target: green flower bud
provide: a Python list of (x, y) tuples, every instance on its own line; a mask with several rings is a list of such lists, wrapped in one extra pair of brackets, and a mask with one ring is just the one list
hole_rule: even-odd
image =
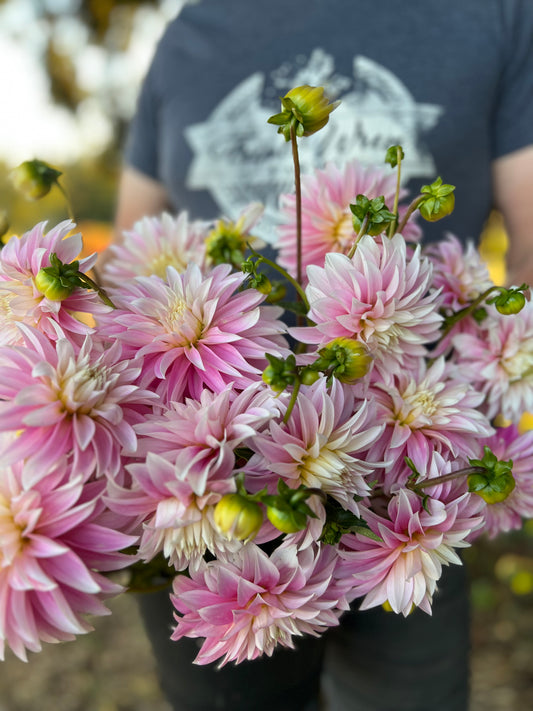
[(283, 299), (286, 295), (287, 291), (286, 287), (282, 282), (276, 281), (271, 285), (271, 289), (267, 296), (266, 302), (271, 303), (276, 303)]
[(403, 149), (401, 145), (393, 145), (387, 149), (385, 159), (385, 163), (389, 163), (393, 169), (398, 165), (399, 160), (403, 160), (405, 156)]
[(75, 287), (71, 284), (65, 283), (62, 277), (53, 272), (51, 268), (42, 268), (35, 277), (34, 282), (37, 289), (48, 299), (56, 301), (62, 301), (71, 295)]
[(368, 373), (373, 359), (364, 345), (355, 339), (343, 338), (337, 338), (332, 341), (326, 346), (319, 350), (319, 357), (313, 365), (313, 368), (325, 372), (329, 375), (332, 375), (342, 382), (348, 384), (353, 383)]
[(498, 312), (504, 315), (511, 315), (519, 313), (522, 310), (526, 303), (526, 297), (521, 291), (513, 290), (505, 290), (505, 292), (499, 295), (494, 302), (494, 304)]
[(515, 488), (515, 482), (514, 478), (510, 472), (506, 472), (497, 477), (489, 477), (482, 474), (473, 474), (468, 477), (468, 481), (469, 491), (475, 493), (480, 496), (489, 504), (498, 503), (504, 501)]
[(283, 134), (286, 140), (290, 140), (291, 127), (294, 126), (295, 132), (298, 137), (311, 135), (321, 129), (328, 123), (330, 113), (339, 105), (340, 101), (330, 102), (324, 94), (324, 88), (303, 85), (292, 89), (281, 99), (282, 109), (281, 113), (272, 116), (268, 119), (269, 123), (279, 126), (278, 133)]
[(22, 193), (27, 200), (35, 201), (47, 195), (62, 173), (43, 162), (39, 160), (33, 160), (31, 161), (25, 161), (12, 171), (10, 175), (12, 183), (17, 190)]
[(307, 516), (302, 512), (292, 509), (288, 506), (283, 508), (275, 506), (267, 506), (267, 516), (270, 522), (279, 530), (284, 533), (290, 534), (304, 529), (307, 524)]
[(259, 504), (238, 493), (224, 495), (215, 507), (214, 514), (214, 521), (219, 530), (230, 540), (235, 539), (246, 541), (252, 540), (258, 534), (263, 522), (263, 513)]
[(350, 209), (352, 213), (352, 221), (354, 230), (358, 235), (366, 219), (366, 226), (364, 233), (374, 236), (378, 235), (385, 231), (392, 220), (395, 220), (395, 215), (389, 211), (385, 203), (384, 195), (371, 200), (363, 195), (357, 195), (355, 203), (350, 205)]
[(297, 373), (296, 368), (296, 363), (294, 355), (290, 355), (287, 359), (278, 358), (269, 354), (265, 354), (269, 364), (263, 372), (262, 377), (263, 381), (275, 391), (279, 393), (286, 389), (287, 386), (292, 385), (296, 382)]
[(418, 205), (421, 216), (427, 221), (433, 222), (441, 219), (452, 213), (455, 205), (454, 186), (442, 183), (442, 179), (439, 177), (430, 185), (426, 185), (421, 188), (421, 193), (427, 196)]
[(512, 472), (513, 460), (505, 461), (499, 460), (486, 445), (484, 451), (484, 455), (481, 460), (473, 459), (469, 460), (470, 465), (477, 467), (484, 470), (477, 473), (470, 474), (468, 477), (468, 485), (469, 491), (475, 493), (480, 496), (489, 504), (498, 503), (505, 500), (515, 488), (515, 482)]
[(320, 376), (320, 372), (308, 366), (302, 369), (300, 373), (300, 380), (302, 384), (307, 385), (311, 385), (317, 381)]

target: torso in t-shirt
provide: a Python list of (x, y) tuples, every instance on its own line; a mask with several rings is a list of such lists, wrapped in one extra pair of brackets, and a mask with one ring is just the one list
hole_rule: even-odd
[(141, 95), (126, 154), (126, 161), (165, 184), (176, 210), (187, 209), (193, 217), (208, 219), (222, 214), (233, 219), (248, 202), (259, 200), (267, 207), (259, 235), (273, 243), (280, 193), (293, 190), (291, 147), (266, 120), (281, 109), (279, 97), (299, 84), (324, 85), (330, 98), (342, 100), (324, 130), (299, 142), (303, 173), (333, 162), (340, 167), (354, 158), (365, 165), (383, 165), (386, 148), (401, 143), (406, 155), (402, 168), (403, 181), (413, 197), (422, 185), (433, 181), (437, 175), (457, 186), (456, 210), (449, 219), (423, 229), (432, 240), (441, 237), (445, 229), (463, 238), (478, 237), (491, 205), (490, 165), (493, 159), (533, 142), (533, 3), (514, 0), (350, 0), (203, 0), (185, 8), (169, 27), (160, 44)]

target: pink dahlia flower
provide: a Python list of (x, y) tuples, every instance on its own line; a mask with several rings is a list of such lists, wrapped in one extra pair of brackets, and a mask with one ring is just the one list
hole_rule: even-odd
[[(359, 193), (371, 198), (383, 196), (388, 207), (392, 210), (396, 188), (396, 174), (389, 171), (364, 166), (353, 160), (341, 170), (333, 164), (328, 164), (324, 170), (316, 170), (314, 174), (302, 177), (302, 240), (303, 246), (302, 273), (311, 264), (323, 266), (326, 254), (330, 252), (348, 253), (353, 244), (356, 235), (353, 230), (350, 203), (354, 203)], [(279, 250), (278, 263), (296, 277), (296, 211), (294, 194), (283, 194), (280, 201), (283, 222), (279, 228), (279, 238), (276, 246)], [(407, 241), (417, 241), (420, 237), (420, 230), (411, 219), (403, 233)], [(405, 195), (407, 191), (401, 191), (401, 197)]]
[(91, 338), (87, 337), (80, 351), (76, 352), (74, 346), (64, 337), (53, 343), (36, 330), (21, 326), (26, 342), (24, 346), (5, 346), (0, 349), (0, 431), (17, 431), (19, 436), (1, 453), (0, 461), (8, 465), (25, 458), (25, 485), (29, 485), (60, 456), (72, 454), (72, 471), (100, 475), (117, 476), (121, 467), (121, 453), (135, 453), (137, 440), (133, 425), (141, 421), (156, 397), (152, 392), (141, 390), (136, 383), (140, 368), (129, 361), (120, 360), (120, 343), (115, 343), (109, 350), (102, 352), (94, 347)]
[[(63, 263), (73, 262), (82, 250), (81, 234), (68, 236), (75, 226), (71, 221), (63, 221), (45, 234), (46, 222), (40, 223), (20, 237), (13, 236), (0, 252), (0, 334), (0, 344), (13, 344), (22, 342), (21, 334), (15, 325), (19, 322), (26, 323), (40, 330), (53, 340), (58, 339), (58, 330), (71, 338), (93, 332), (92, 328), (77, 318), (76, 313), (102, 314), (111, 310), (94, 291), (76, 287), (71, 295), (62, 301), (50, 300), (37, 290), (34, 280), (41, 268), (50, 266), (50, 255), (54, 252)], [(97, 258), (95, 254), (80, 261), (80, 271), (87, 272), (94, 264)]]
[(329, 393), (323, 377), (312, 386), (301, 388), (294, 408), (286, 424), (271, 421), (268, 429), (250, 442), (250, 447), (262, 456), (251, 461), (251, 479), (255, 478), (254, 467), (258, 468), (255, 475), (262, 471), (254, 485), (254, 489), (269, 483), (272, 489), (280, 476), (293, 489), (302, 484), (312, 488), (319, 488), (337, 500), (343, 507), (357, 514), (359, 510), (354, 498), (366, 496), (370, 490), (366, 477), (375, 478), (375, 468), (383, 465), (367, 459), (366, 452), (382, 432), (382, 426), (377, 421), (368, 401), (357, 401), (351, 392), (335, 380)]
[(483, 392), (486, 398), (485, 409), (488, 417), (492, 418), (499, 414), (516, 424), (524, 412), (533, 411), (533, 302), (528, 302), (518, 316), (499, 314), (494, 307), (490, 308), (489, 317), (475, 334), (459, 334), (452, 339), (455, 349), (455, 359), (459, 366), (462, 376)]
[(122, 588), (100, 573), (120, 569), (131, 563), (131, 558), (118, 552), (135, 543), (136, 539), (117, 531), (109, 512), (103, 512), (101, 503), (102, 481), (84, 486), (81, 476), (69, 479), (64, 460), (58, 459), (55, 465), (29, 487), (24, 485), (24, 472), (20, 464), (0, 470), (0, 659), (4, 658), (5, 643), (21, 659), (26, 661), (26, 650), (41, 651), (41, 642), (56, 642), (70, 640), (93, 629), (84, 616), (110, 614), (102, 600), (121, 592)]
[(424, 358), (419, 358), (410, 370), (403, 370), (393, 374), (382, 368), (375, 368), (367, 396), (375, 404), (377, 421), (386, 423), (381, 436), (370, 449), (368, 455), (371, 460), (390, 462), (383, 472), (376, 472), (388, 492), (396, 484), (404, 485), (410, 472), (404, 465), (404, 458), (409, 456), (420, 473), (424, 473), (428, 468), (433, 451), (438, 451), (448, 458), (477, 456), (479, 437), (489, 437), (493, 431), (488, 420), (478, 409), (483, 400), (483, 395), (474, 390), (470, 384), (458, 379), (455, 367), (439, 357), (429, 368)]
[(217, 480), (222, 480), (232, 476), (235, 465), (235, 449), (257, 434), (271, 418), (278, 414), (278, 408), (270, 390), (258, 383), (237, 394), (230, 384), (218, 395), (204, 389), (199, 401), (188, 399), (183, 403), (171, 403), (170, 408), (159, 414), (150, 415), (134, 428), (140, 436), (135, 457), (144, 457), (150, 452), (161, 454), (171, 461), (180, 453), (186, 451), (190, 460), (188, 480), (195, 494), (200, 496), (205, 493), (207, 484)]
[(439, 302), (437, 292), (431, 290), (432, 268), (428, 260), (421, 257), (419, 246), (407, 260), (406, 245), (403, 237), (398, 234), (391, 238), (375, 239), (367, 234), (360, 240), (352, 260), (343, 254), (327, 254), (324, 267), (308, 266), (309, 285), (305, 291), (310, 304), (309, 316), (317, 326), (291, 329), (291, 333), (302, 342), (321, 346), (339, 337), (354, 338), (367, 345), (372, 355), (386, 367), (397, 369), (413, 357), (426, 354), (425, 344), (437, 340), (442, 319), (438, 312)]
[(468, 242), (465, 248), (453, 234), (447, 234), (446, 239), (424, 248), (424, 254), (429, 257), (433, 265), (433, 286), (441, 289), (442, 306), (457, 311), (465, 307), (493, 285), (487, 266), (472, 242)]
[(109, 247), (110, 260), (106, 261), (102, 271), (102, 278), (107, 286), (118, 286), (136, 276), (148, 276), (154, 274), (164, 279), (166, 275), (166, 268), (172, 265), (179, 273), (184, 272), (190, 263), (196, 263), (203, 269), (205, 265), (205, 240), (211, 227), (211, 223), (197, 221), (189, 222), (187, 212), (182, 212), (176, 218), (166, 213), (156, 217), (146, 217), (136, 223), (130, 231), (124, 232), (123, 242)]
[(220, 667), (231, 661), (239, 662), (254, 659), (263, 654), (271, 656), (277, 644), (293, 648), (293, 637), (305, 634), (317, 636), (329, 627), (337, 625), (339, 616), (347, 605), (336, 576), (337, 554), (332, 546), (312, 546), (300, 552), (294, 544), (278, 547), (270, 557), (253, 543), (248, 543), (232, 556), (202, 564), (198, 569), (191, 571), (191, 577), (177, 576), (174, 582), (174, 595), (170, 597), (177, 611), (177, 626), (172, 636), (175, 641), (183, 637), (206, 637), (195, 662), (205, 665), (221, 658)]
[[(433, 595), (442, 572), (442, 565), (462, 563), (454, 549), (468, 546), (467, 536), (482, 525), (483, 517), (478, 515), (480, 505), (463, 487), (454, 497), (449, 488), (445, 501), (435, 497), (443, 485), (427, 490), (431, 494), (424, 499), (413, 491), (403, 488), (393, 495), (388, 505), (386, 517), (369, 510), (362, 514), (376, 536), (376, 540), (360, 534), (343, 535), (342, 542), (346, 550), (340, 554), (344, 557), (345, 566), (341, 572), (345, 575), (351, 575), (353, 586), (349, 599), (365, 596), (360, 608), (365, 609), (381, 605), (388, 602), (393, 610), (407, 616), (415, 605), (430, 614)], [(437, 459), (439, 469), (443, 469), (442, 460)]]
[(501, 502), (487, 505), (485, 511), (486, 525), (485, 527), (491, 539), (500, 533), (521, 528), (522, 524), (522, 517), (528, 519), (533, 518), (533, 431), (528, 431), (520, 435), (516, 426), (512, 425), (505, 428), (498, 428), (493, 437), (479, 443), (481, 450), (484, 445), (488, 446), (498, 459), (505, 461), (512, 460), (512, 472), (515, 482), (515, 488), (507, 498)]
[[(198, 565), (207, 551), (216, 556), (228, 550), (234, 550), (241, 545), (240, 541), (230, 541), (219, 532), (214, 522), (213, 509), (223, 495), (235, 492), (235, 482), (232, 477), (216, 478), (216, 474), (205, 482), (201, 480), (203, 472), (198, 473), (195, 468), (197, 464), (190, 456), (189, 450), (184, 449), (171, 461), (157, 454), (149, 453), (144, 462), (137, 462), (126, 466), (133, 482), (130, 488), (123, 488), (110, 481), (108, 488), (109, 496), (106, 500), (112, 510), (128, 519), (143, 524), (138, 555), (147, 562), (161, 552), (177, 570), (191, 569)], [(201, 494), (195, 493), (195, 487), (202, 490)]]
[(278, 318), (282, 311), (277, 307), (259, 307), (265, 297), (254, 289), (236, 292), (246, 277), (241, 273), (232, 273), (229, 265), (216, 266), (208, 276), (202, 276), (197, 265), (190, 265), (182, 275), (170, 266), (167, 273), (168, 284), (157, 277), (139, 277), (112, 294), (118, 309), (109, 316), (102, 331), (109, 337), (119, 339), (132, 354), (138, 354), (143, 360), (142, 384), (154, 386), (165, 403), (189, 397), (199, 400), (204, 387), (218, 393), (231, 383), (240, 391), (257, 380), (267, 363), (265, 353), (281, 356), (289, 355), (285, 340), (281, 334), (287, 329)]

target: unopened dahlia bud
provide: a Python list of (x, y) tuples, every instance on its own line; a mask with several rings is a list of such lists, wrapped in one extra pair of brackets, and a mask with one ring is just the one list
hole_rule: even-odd
[(230, 540), (235, 539), (246, 541), (253, 539), (259, 531), (263, 522), (263, 513), (259, 504), (238, 493), (224, 495), (215, 507), (214, 514), (214, 521), (219, 530)]
[(251, 203), (241, 213), (236, 221), (225, 219), (218, 220), (206, 239), (206, 253), (213, 265), (228, 263), (237, 268), (241, 267), (248, 244), (259, 246), (263, 243), (249, 232), (263, 214), (264, 206), (259, 203)]
[(441, 219), (452, 213), (455, 205), (455, 198), (454, 194), (455, 186), (442, 183), (442, 179), (439, 177), (430, 185), (426, 185), (421, 188), (421, 193), (426, 196), (419, 204), (419, 210), (422, 217), (427, 221), (433, 222)]
[(481, 468), (479, 472), (468, 475), (468, 485), (469, 491), (475, 493), (483, 498), (489, 504), (499, 503), (505, 500), (515, 488), (515, 480), (512, 474), (512, 460), (506, 461), (499, 460), (486, 445), (484, 451), (484, 455), (481, 460), (469, 459), (470, 465)]
[(364, 223), (365, 226), (363, 233), (376, 236), (384, 232), (393, 220), (395, 220), (395, 215), (389, 211), (386, 205), (384, 196), (371, 199), (361, 194), (356, 197), (356, 202), (350, 205), (350, 209), (352, 213), (352, 221), (354, 230), (358, 235), (362, 236), (361, 231)]
[(522, 310), (526, 303), (526, 296), (521, 291), (513, 289), (508, 289), (499, 295), (494, 302), (495, 307), (500, 314), (507, 315), (512, 315), (517, 314)]
[(294, 509), (287, 505), (267, 506), (267, 516), (272, 525), (280, 531), (288, 534), (303, 530), (307, 524), (307, 515), (300, 511)]
[(340, 337), (332, 341), (326, 346), (319, 350), (319, 358), (313, 363), (313, 367), (335, 377), (342, 382), (348, 384), (353, 383), (368, 373), (372, 362), (372, 358), (364, 344), (354, 339), (344, 338)]
[(323, 492), (301, 485), (296, 489), (291, 489), (282, 479), (278, 479), (278, 491), (277, 495), (264, 495), (261, 500), (267, 507), (267, 516), (270, 522), (280, 531), (288, 534), (303, 530), (307, 525), (307, 517), (318, 518), (312, 510), (306, 503), (306, 499), (315, 494), (323, 495)]
[(12, 183), (17, 190), (22, 193), (27, 200), (35, 201), (47, 195), (62, 173), (42, 161), (36, 159), (31, 161), (25, 161), (12, 171), (10, 175)]
[(278, 133), (283, 134), (286, 140), (290, 140), (291, 127), (294, 127), (295, 132), (298, 137), (311, 135), (321, 129), (328, 123), (330, 113), (339, 105), (340, 101), (330, 102), (324, 94), (324, 88), (303, 85), (292, 89), (281, 99), (282, 112), (270, 117), (268, 122), (279, 126)]
[(34, 280), (36, 288), (47, 298), (54, 301), (61, 301), (69, 297), (72, 293), (75, 287), (71, 284), (65, 283), (61, 276), (51, 273), (51, 268), (42, 268), (37, 274)]

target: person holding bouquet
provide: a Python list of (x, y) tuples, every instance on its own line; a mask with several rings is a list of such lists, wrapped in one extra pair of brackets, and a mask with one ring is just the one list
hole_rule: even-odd
[[(456, 187), (456, 208), (444, 222), (406, 222), (403, 234), (408, 240), (432, 242), (446, 270), (461, 269), (458, 259), (446, 261), (446, 254), (461, 254), (458, 245), (477, 240), (492, 207), (501, 210), (510, 238), (508, 261), (510, 284), (532, 281), (533, 157), (533, 6), (525, 0), (410, 0), (400, 5), (392, 0), (293, 0), (290, 4), (279, 0), (202, 0), (186, 6), (163, 35), (143, 86), (127, 144), (116, 213), (117, 244), (127, 243), (128, 234), (150, 232), (145, 217), (186, 210), (191, 218), (209, 220), (221, 215), (279, 249), (279, 261), (290, 273), (294, 266), (294, 206), (290, 152), (266, 120), (279, 109), (279, 98), (298, 85), (325, 86), (328, 98), (342, 102), (324, 130), (302, 143), (303, 203), (303, 263), (315, 264), (319, 251), (347, 253), (354, 238), (352, 216), (346, 210), (358, 195), (393, 200), (397, 178), (377, 169), (390, 146), (401, 145), (406, 155), (402, 163), (402, 198), (438, 176)], [(160, 667), (163, 688), (176, 711), (207, 709), (312, 711), (321, 708), (333, 711), (465, 711), (468, 703), (468, 604), (463, 567), (451, 566), (439, 581), (430, 616), (420, 609), (401, 616), (377, 608), (344, 613), (339, 626), (320, 638), (296, 641), (296, 651), (277, 649), (273, 656), (222, 668), (191, 666), (201, 646), (189, 638), (170, 642), (171, 610), (155, 596), (140, 599)], [(257, 199), (265, 206), (261, 221), (243, 209)], [(397, 387), (396, 376), (384, 375), (390, 391)], [(119, 275), (110, 262), (105, 268), (108, 278)], [(385, 455), (375, 443), (373, 462)], [(381, 389), (373, 397), (385, 407)], [(449, 231), (445, 252), (437, 251)]]

